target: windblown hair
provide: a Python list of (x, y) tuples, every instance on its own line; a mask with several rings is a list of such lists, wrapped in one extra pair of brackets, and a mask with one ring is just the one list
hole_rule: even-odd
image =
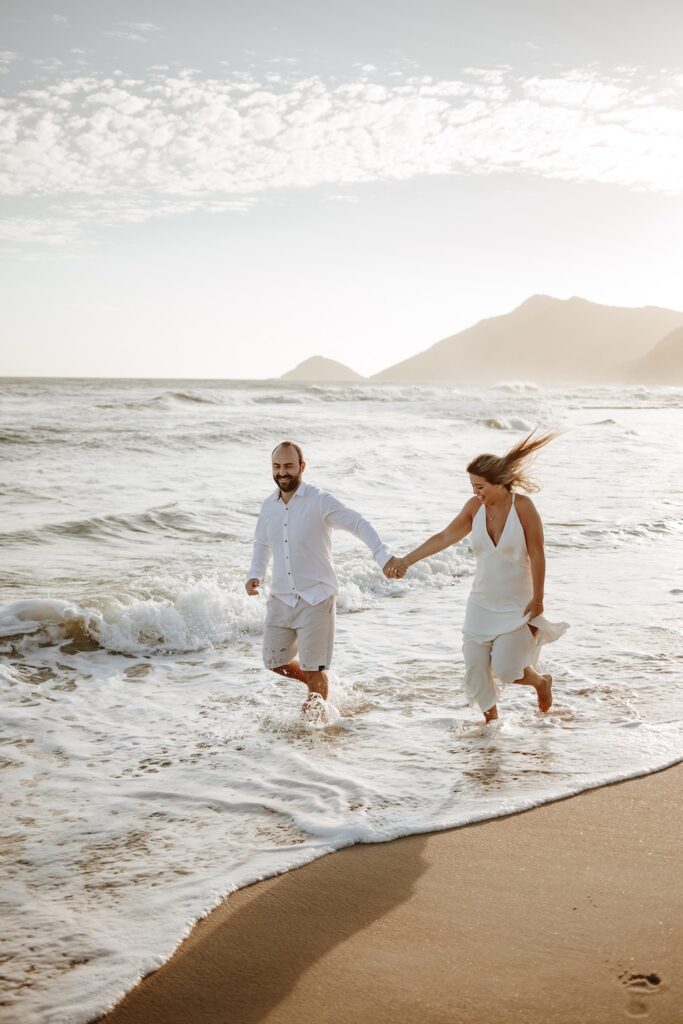
[(520, 488), (528, 493), (539, 491), (539, 486), (528, 473), (535, 453), (559, 436), (559, 432), (549, 432), (537, 435), (535, 430), (515, 445), (504, 455), (483, 454), (476, 457), (467, 465), (467, 472), (485, 479), (488, 483), (502, 485), (509, 491), (514, 487)]
[(273, 450), (271, 454), (271, 458), (279, 448), (285, 446), (292, 447), (297, 453), (299, 460), (300, 464), (303, 464), (304, 460), (303, 452), (301, 447), (296, 443), (290, 440), (286, 440), (277, 444)]

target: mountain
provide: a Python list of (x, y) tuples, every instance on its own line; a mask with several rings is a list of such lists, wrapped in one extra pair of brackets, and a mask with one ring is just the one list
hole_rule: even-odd
[(350, 368), (337, 361), (318, 356), (314, 356), (303, 361), (290, 371), (282, 375), (279, 379), (310, 382), (343, 382), (360, 381), (365, 379)]
[(435, 382), (444, 381), (489, 383), (509, 379), (524, 379), (547, 383), (604, 381), (618, 378), (615, 367), (644, 356), (667, 332), (683, 326), (683, 312), (654, 307), (628, 308), (601, 305), (576, 297), (564, 300), (537, 294), (509, 313), (484, 320), (435, 344), (430, 348), (375, 375), (372, 381)]
[(668, 334), (649, 352), (642, 358), (621, 367), (621, 379), (631, 382), (650, 384), (668, 384), (674, 386), (683, 386), (683, 327), (679, 327)]

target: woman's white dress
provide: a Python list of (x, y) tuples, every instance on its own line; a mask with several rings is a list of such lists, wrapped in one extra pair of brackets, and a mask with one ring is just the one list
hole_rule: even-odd
[[(463, 651), (466, 665), (465, 688), (470, 703), (486, 711), (496, 703), (502, 685), (521, 678), (526, 667), (537, 667), (541, 647), (558, 639), (569, 627), (567, 623), (552, 623), (542, 615), (530, 620), (523, 610), (534, 595), (529, 557), (523, 528), (518, 516), (513, 493), (511, 507), (498, 543), (494, 544), (487, 530), (485, 506), (481, 506), (473, 520), (471, 541), (476, 560), (475, 580), (468, 600), (463, 631)], [(536, 627), (536, 635), (532, 634), (529, 625)]]

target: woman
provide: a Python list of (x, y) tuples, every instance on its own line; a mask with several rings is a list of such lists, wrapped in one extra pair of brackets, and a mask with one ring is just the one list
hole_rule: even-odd
[(404, 557), (396, 575), (402, 575), (409, 566), (458, 542), (471, 532), (476, 564), (475, 580), (468, 601), (463, 632), (463, 653), (465, 661), (465, 691), (470, 704), (481, 709), (487, 723), (498, 718), (497, 703), (501, 684), (514, 683), (528, 685), (535, 688), (539, 710), (545, 714), (552, 705), (552, 676), (537, 672), (541, 644), (556, 640), (568, 627), (566, 623), (552, 624), (543, 617), (545, 566), (543, 531), (540, 517), (531, 499), (512, 489), (517, 487), (529, 492), (538, 489), (527, 473), (532, 455), (558, 436), (553, 433), (537, 436), (533, 432), (500, 457), (486, 453), (472, 460), (467, 467), (474, 495), (447, 527)]

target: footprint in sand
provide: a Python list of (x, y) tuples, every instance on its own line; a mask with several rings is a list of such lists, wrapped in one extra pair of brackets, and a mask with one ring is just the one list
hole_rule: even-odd
[(646, 1017), (649, 1012), (649, 1001), (661, 983), (661, 977), (655, 973), (645, 974), (625, 972), (618, 977), (621, 983), (627, 991), (628, 998), (627, 1013), (629, 1017)]

